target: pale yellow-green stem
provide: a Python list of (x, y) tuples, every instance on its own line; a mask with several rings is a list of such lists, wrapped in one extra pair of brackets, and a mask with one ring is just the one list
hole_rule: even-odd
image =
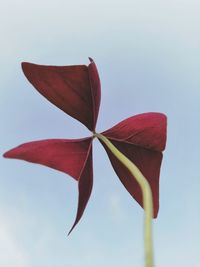
[(131, 161), (114, 146), (104, 135), (96, 133), (94, 133), (93, 136), (96, 137), (102, 141), (110, 150), (115, 156), (130, 172), (134, 177), (138, 183), (142, 191), (143, 199), (143, 204), (145, 212), (144, 223), (144, 237), (145, 259), (145, 267), (152, 267), (154, 266), (153, 261), (153, 252), (152, 231), (152, 225), (153, 209), (152, 194), (150, 186), (148, 182), (141, 172), (133, 162)]

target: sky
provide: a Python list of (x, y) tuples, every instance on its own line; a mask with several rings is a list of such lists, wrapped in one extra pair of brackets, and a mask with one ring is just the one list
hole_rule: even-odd
[[(102, 86), (102, 98), (97, 127), (97, 131), (103, 131), (124, 119), (135, 114), (154, 111), (165, 113), (168, 118), (168, 136), (160, 176), (160, 209), (158, 218), (153, 222), (155, 255), (155, 267), (200, 267), (200, 233), (199, 229), (200, 213), (199, 135), (200, 131), (200, 2), (196, 0), (171, 0), (167, 1), (149, 0), (98, 1), (38, 0), (9, 0), (0, 2), (0, 46), (1, 62), (0, 91), (0, 154), (24, 142), (50, 138), (75, 138), (84, 137), (91, 133), (83, 126), (47, 101), (33, 88), (23, 75), (20, 64), (23, 61), (47, 65), (65, 65), (88, 64), (91, 56), (97, 64)], [(77, 183), (70, 177), (63, 173), (38, 165), (16, 160), (0, 159), (0, 266), (5, 267), (67, 267), (134, 266), (143, 267), (143, 211), (126, 191), (115, 174), (105, 152), (96, 139), (94, 145), (94, 188), (88, 205), (82, 220), (68, 238), (67, 234), (75, 217), (77, 202)]]

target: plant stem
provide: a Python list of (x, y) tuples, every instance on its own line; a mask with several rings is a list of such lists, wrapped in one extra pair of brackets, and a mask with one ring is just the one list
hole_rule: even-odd
[(153, 261), (153, 252), (152, 231), (152, 225), (153, 209), (152, 194), (150, 186), (147, 180), (140, 171), (135, 164), (131, 161), (123, 154), (104, 136), (102, 134), (94, 133), (94, 137), (96, 137), (105, 143), (105, 144), (116, 157), (130, 172), (134, 177), (138, 183), (142, 191), (143, 201), (143, 206), (145, 211), (144, 222), (144, 238), (145, 260), (145, 267), (152, 267), (154, 266)]

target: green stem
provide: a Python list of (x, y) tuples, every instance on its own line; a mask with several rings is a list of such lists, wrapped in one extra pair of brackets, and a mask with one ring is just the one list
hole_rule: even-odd
[(105, 143), (105, 144), (116, 157), (130, 172), (134, 177), (138, 183), (142, 191), (143, 199), (143, 204), (145, 212), (144, 223), (144, 238), (145, 260), (145, 267), (152, 267), (154, 266), (153, 261), (153, 252), (152, 231), (152, 225), (153, 209), (152, 194), (150, 186), (148, 182), (141, 172), (132, 161), (131, 161), (123, 154), (104, 136), (102, 134), (94, 133), (94, 137), (96, 137)]

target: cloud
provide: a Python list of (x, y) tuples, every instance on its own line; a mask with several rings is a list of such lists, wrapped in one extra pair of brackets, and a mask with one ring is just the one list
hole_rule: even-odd
[(29, 263), (28, 258), (25, 252), (14, 238), (10, 232), (8, 227), (6, 221), (1, 221), (0, 224), (0, 266), (7, 267), (14, 267), (12, 266), (19, 267), (30, 267)]
[(123, 217), (123, 211), (121, 205), (121, 200), (120, 195), (119, 195), (115, 193), (113, 193), (109, 198), (109, 210), (111, 215), (114, 220), (121, 220)]

